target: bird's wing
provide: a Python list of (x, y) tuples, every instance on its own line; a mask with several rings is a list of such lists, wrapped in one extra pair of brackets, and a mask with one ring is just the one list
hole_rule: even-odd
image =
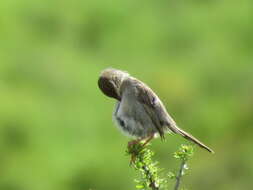
[(137, 99), (144, 105), (146, 111), (150, 112), (151, 115), (158, 121), (159, 121), (160, 128), (165, 127), (163, 126), (168, 126), (171, 131), (176, 133), (176, 124), (174, 120), (172, 118), (167, 112), (166, 109), (161, 101), (157, 95), (145, 84), (141, 82), (138, 82), (136, 86), (138, 93)]
[(155, 124), (156, 127), (159, 132), (160, 136), (163, 138), (164, 133), (162, 129), (163, 126), (167, 126), (171, 131), (177, 134), (179, 134), (188, 140), (192, 141), (193, 142), (212, 153), (213, 153), (213, 150), (211, 149), (203, 143), (196, 138), (191, 135), (178, 127), (175, 122), (167, 112), (164, 106), (161, 101), (158, 97), (148, 86), (143, 83), (138, 81), (139, 80), (132, 80), (136, 83), (137, 93), (138, 93), (137, 97), (140, 102), (143, 103), (144, 107), (146, 111), (150, 116)]
[(177, 129), (176, 124), (172, 118), (170, 117), (158, 96), (145, 84), (138, 80), (133, 78), (129, 78), (129, 79), (123, 81), (122, 86), (124, 88), (134, 88), (134, 92), (138, 101), (140, 102), (144, 109), (147, 114), (148, 115), (162, 138), (164, 138), (164, 129), (168, 128), (164, 126), (168, 126), (171, 131), (177, 133)]
[(164, 138), (164, 126), (168, 127), (171, 131), (177, 134), (179, 134), (188, 140), (189, 140), (195, 143), (201, 147), (213, 153), (213, 150), (211, 149), (203, 143), (196, 138), (191, 135), (178, 127), (175, 122), (167, 112), (164, 106), (161, 101), (155, 93), (146, 85), (138, 80), (134, 78), (130, 78), (128, 79), (123, 81), (122, 86), (124, 88), (134, 88), (134, 92), (136, 96), (138, 101), (142, 104), (144, 109), (149, 116), (157, 130), (162, 138)]

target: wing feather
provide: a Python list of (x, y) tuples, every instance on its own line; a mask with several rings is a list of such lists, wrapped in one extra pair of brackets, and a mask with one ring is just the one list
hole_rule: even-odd
[[(156, 128), (158, 132), (162, 139), (164, 139), (164, 132), (167, 128), (168, 118), (170, 118), (167, 113), (162, 103), (156, 94), (146, 85), (138, 80), (134, 79), (131, 80), (131, 85), (135, 87), (136, 88), (135, 92), (136, 92), (137, 101), (138, 101), (142, 104), (145, 111), (149, 116), (153, 124)], [(172, 119), (170, 120), (174, 122)]]

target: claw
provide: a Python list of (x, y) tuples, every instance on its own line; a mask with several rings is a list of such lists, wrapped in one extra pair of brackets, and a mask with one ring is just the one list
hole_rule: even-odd
[(138, 140), (133, 140), (128, 142), (128, 149), (131, 155), (131, 157), (130, 164), (128, 165), (132, 166), (134, 163), (136, 159), (136, 154), (138, 154), (136, 151), (135, 145), (139, 144), (141, 140), (142, 139), (136, 139)]
[[(155, 134), (153, 134), (148, 137), (149, 138), (141, 139), (133, 140), (128, 142), (128, 150), (131, 155), (130, 166), (131, 166), (135, 163), (136, 157), (137, 155), (138, 157), (139, 152), (142, 149), (153, 139), (154, 135)], [(145, 140), (144, 143), (139, 143), (143, 140)], [(136, 145), (140, 144), (139, 145), (139, 146)]]
[(132, 147), (133, 145), (137, 144), (142, 140), (137, 139), (139, 140), (133, 140), (128, 142), (128, 148)]

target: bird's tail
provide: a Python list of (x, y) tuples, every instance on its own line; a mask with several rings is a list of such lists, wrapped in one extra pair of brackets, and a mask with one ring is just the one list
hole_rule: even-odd
[(176, 126), (171, 127), (170, 125), (169, 129), (170, 127), (170, 131), (171, 129), (174, 133), (179, 134), (185, 138), (185, 139), (189, 140), (194, 143), (210, 152), (210, 153), (214, 153), (214, 151), (203, 143), (194, 137), (190, 134), (188, 133)]

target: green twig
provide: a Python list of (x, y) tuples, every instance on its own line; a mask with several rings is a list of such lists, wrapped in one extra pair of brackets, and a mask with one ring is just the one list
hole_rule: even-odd
[[(129, 145), (127, 150), (127, 154), (131, 156), (131, 158), (130, 165), (140, 172), (140, 178), (139, 180), (135, 180), (137, 183), (136, 188), (138, 189), (145, 190), (149, 189), (156, 190), (160, 190), (165, 189), (167, 181), (162, 177), (159, 175), (161, 170), (157, 165), (159, 163), (157, 162), (152, 161), (152, 157), (154, 153), (140, 142), (141, 143), (134, 143)], [(178, 190), (182, 179), (182, 177), (185, 173), (185, 170), (187, 170), (187, 162), (193, 155), (193, 146), (182, 145), (181, 146), (178, 151), (173, 154), (175, 158), (180, 160), (181, 162), (179, 170), (176, 175), (175, 173), (171, 172), (169, 172), (168, 177), (176, 180), (175, 187), (174, 185), (174, 190)]]
[(177, 159), (181, 160), (181, 162), (179, 170), (177, 176), (174, 175), (176, 180), (176, 183), (174, 187), (174, 190), (178, 190), (179, 188), (182, 177), (183, 176), (185, 172), (188, 168), (186, 164), (189, 159), (193, 156), (193, 147), (189, 145), (181, 145), (181, 146), (178, 151), (174, 153), (174, 157)]
[(137, 182), (136, 188), (145, 190), (150, 188), (153, 190), (161, 190), (162, 183), (166, 180), (159, 178), (158, 174), (160, 170), (157, 166), (157, 162), (152, 162), (152, 157), (154, 154), (152, 151), (147, 148), (147, 146), (143, 146), (143, 143), (137, 143), (129, 146), (127, 152), (131, 157), (130, 165), (140, 172), (141, 176), (142, 177), (138, 180), (134, 180)]
[(177, 176), (176, 177), (176, 183), (174, 189), (174, 190), (178, 190), (179, 189), (180, 181), (183, 175), (183, 171), (185, 166), (185, 162), (184, 159), (181, 163), (179, 171)]

